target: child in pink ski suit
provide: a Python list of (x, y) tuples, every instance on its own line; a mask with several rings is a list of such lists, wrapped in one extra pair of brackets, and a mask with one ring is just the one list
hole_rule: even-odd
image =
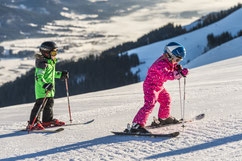
[[(186, 55), (180, 56), (178, 55), (180, 54), (174, 54), (172, 53), (173, 49), (177, 49), (176, 47), (180, 47), (181, 45), (177, 43), (175, 43), (175, 47), (174, 46), (174, 42), (168, 44), (165, 49), (165, 53), (155, 61), (148, 71), (147, 76), (143, 84), (144, 96), (144, 105), (138, 112), (135, 117), (133, 121), (133, 126), (137, 124), (142, 127), (144, 127), (148, 118), (149, 114), (151, 113), (157, 102), (157, 100), (160, 104), (159, 112), (158, 114), (158, 118), (162, 119), (166, 119), (170, 117), (170, 109), (171, 99), (169, 94), (166, 90), (163, 85), (167, 80), (172, 80), (179, 79), (183, 76), (185, 76), (188, 74), (188, 70), (186, 68), (182, 69), (182, 68), (179, 64), (178, 66), (180, 70), (179, 71), (175, 68), (177, 68), (177, 63), (182, 60), (182, 58)], [(169, 45), (169, 44), (173, 45), (173, 48), (168, 49)], [(184, 49), (184, 54), (185, 52), (185, 48), (182, 46)]]

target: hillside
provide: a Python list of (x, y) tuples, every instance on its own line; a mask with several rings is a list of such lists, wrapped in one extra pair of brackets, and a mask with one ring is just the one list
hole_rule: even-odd
[(55, 2), (51, 0), (42, 1), (36, 0), (35, 2), (27, 0), (17, 1), (15, 1), (1, 0), (0, 5), (0, 28), (1, 26), (0, 35), (0, 42), (8, 40), (23, 39), (33, 37), (47, 37), (51, 35), (54, 36), (51, 34), (42, 34), (38, 31), (41, 31), (43, 26), (50, 22), (54, 20), (63, 19), (64, 17), (60, 15), (60, 11), (62, 10), (62, 7)]
[[(128, 10), (128, 6), (137, 4), (132, 0), (123, 0), (126, 2), (119, 2), (118, 4), (116, 0), (106, 3), (106, 1), (87, 1), (70, 0), (67, 2), (64, 0), (44, 0), (46, 1), (38, 0), (25, 0), (17, 1), (1, 0), (0, 5), (0, 18), (1, 16), (0, 24), (1, 28), (0, 35), (0, 42), (8, 40), (22, 39), (48, 37), (55, 37), (64, 33), (70, 32), (75, 25), (73, 24), (66, 25), (55, 24), (54, 21), (66, 21), (71, 19), (71, 17), (66, 17), (66, 15), (70, 14), (74, 15), (74, 13), (81, 15), (79, 20), (97, 20), (101, 21), (110, 19), (110, 17), (117, 16), (121, 14), (127, 14), (136, 10), (140, 7)], [(144, 5), (148, 6), (154, 3), (148, 3), (144, 1)], [(125, 13), (117, 12), (122, 9)], [(47, 32), (49, 27), (52, 32)], [(52, 26), (49, 24), (53, 23)]]
[[(131, 123), (135, 115), (143, 104), (143, 95), (142, 82), (113, 89), (72, 96), (70, 98), (73, 123), (84, 122), (95, 119), (93, 123), (86, 125), (80, 125), (65, 127), (65, 130), (59, 133), (27, 133), (19, 130), (25, 128), (32, 108), (35, 103), (21, 104), (4, 108), (0, 108), (0, 161), (25, 160), (50, 160), (52, 161), (67, 160), (159, 160), (163, 161), (176, 160), (182, 161), (227, 160), (238, 161), (242, 160), (242, 110), (241, 106), (242, 102), (242, 45), (242, 37), (239, 37), (214, 48), (206, 53), (202, 53), (207, 45), (207, 35), (212, 33), (218, 35), (226, 31), (230, 32), (232, 35), (236, 35), (242, 28), (241, 18), (242, 12), (242, 8), (227, 17), (213, 24), (195, 31), (170, 39), (128, 51), (128, 54), (137, 53), (140, 59), (144, 63), (132, 69), (135, 72), (140, 70), (141, 79), (144, 79), (148, 68), (162, 53), (166, 43), (172, 41), (177, 41), (183, 44), (186, 48), (188, 53), (184, 63), (189, 63), (185, 66), (191, 69), (187, 78), (185, 119), (190, 119), (196, 115), (204, 112), (207, 116), (201, 121), (195, 121), (191, 123), (187, 123), (184, 129), (179, 125), (171, 127), (160, 129), (160, 132), (165, 133), (179, 130), (181, 134), (175, 138), (124, 137), (112, 135), (111, 131), (122, 131), (126, 127), (127, 123)], [(16, 70), (20, 67), (20, 74), (23, 74), (25, 69), (33, 65), (31, 60), (24, 59), (20, 61), (15, 59), (0, 62), (7, 67), (0, 66), (1, 74), (7, 79), (12, 79)], [(178, 85), (178, 81), (165, 82), (165, 87), (170, 94), (172, 99), (172, 104), (171, 115), (177, 118), (181, 117)], [(69, 117), (66, 97), (55, 99), (54, 110), (55, 118), (69, 123)], [(41, 42), (44, 38), (24, 41), (18, 40), (19, 41), (4, 42), (10, 46), (14, 42), (26, 44), (34, 40)], [(153, 115), (157, 117), (158, 103), (149, 118), (148, 124), (151, 123)], [(88, 2), (104, 4), (109, 2), (105, 0), (89, 0)], [(72, 51), (77, 51), (81, 46), (76, 46)], [(9, 76), (3, 75), (9, 71), (12, 71)], [(61, 2), (58, 0), (53, 0), (53, 2)], [(52, 25), (46, 25), (47, 28)], [(30, 48), (35, 45), (31, 44)]]
[[(172, 22), (173, 24), (186, 25), (196, 20), (200, 22), (201, 17), (209, 13), (214, 12), (226, 13), (239, 7), (239, 0), (235, 0), (232, 2), (221, 3), (215, 0), (209, 2), (214, 4), (213, 8), (209, 3), (202, 3), (198, 1), (170, 1), (167, 3), (162, 0), (153, 1), (145, 0), (140, 1), (134, 0), (125, 0), (121, 1), (117, 0), (101, 1), (89, 0), (85, 1), (69, 0), (67, 4), (64, 0), (45, 0), (47, 1), (37, 0), (34, 2), (27, 0), (16, 1), (2, 0), (0, 3), (0, 14), (1, 18), (0, 22), (1, 30), (6, 34), (11, 34), (17, 37), (13, 40), (9, 40), (8, 36), (2, 34), (8, 41), (0, 42), (0, 85), (10, 81), (14, 81), (18, 77), (22, 76), (34, 66), (33, 58), (11, 58), (11, 60), (1, 57), (1, 54), (6, 55), (10, 54), (16, 55), (20, 52), (25, 50), (33, 52), (37, 52), (40, 44), (48, 39), (57, 43), (61, 52), (59, 53), (58, 58), (62, 60), (76, 60), (91, 54), (98, 55), (103, 51), (117, 46), (125, 42), (134, 41), (140, 38), (142, 43), (147, 40), (147, 36), (159, 35), (159, 32), (149, 32), (153, 34), (143, 35), (152, 30), (159, 31), (160, 27)], [(11, 61), (15, 61), (15, 65), (7, 66)], [(177, 6), (176, 10), (170, 10), (171, 6)], [(107, 51), (111, 52), (120, 53), (119, 48), (114, 51)], [(15, 39), (20, 35), (24, 39)], [(123, 47), (121, 51), (131, 49)], [(234, 23), (230, 21), (230, 26)], [(191, 24), (190, 28), (195, 26)], [(164, 39), (168, 36), (162, 36)], [(5, 48), (2, 54), (2, 48)], [(175, 35), (167, 34), (170, 36)], [(150, 39), (151, 42), (155, 41)], [(233, 5), (237, 5), (232, 8)]]
[[(230, 15), (219, 21), (210, 25), (194, 31), (186, 34), (162, 41), (131, 50), (128, 51), (129, 55), (130, 54), (136, 53), (139, 57), (140, 61), (145, 63), (139, 66), (132, 69), (134, 72), (139, 71), (137, 70), (142, 69), (140, 73), (141, 80), (144, 80), (145, 77), (147, 72), (148, 67), (163, 53), (164, 46), (168, 43), (173, 41), (178, 42), (184, 45), (186, 49), (187, 53), (187, 55), (182, 64), (185, 64), (191, 61), (201, 55), (202, 55), (207, 45), (207, 35), (212, 33), (215, 35), (219, 35), (222, 33), (227, 31), (233, 35), (236, 35), (242, 28), (242, 24), (240, 20), (241, 18), (242, 13), (242, 9), (239, 9)], [(241, 55), (242, 46), (237, 46), (236, 51), (236, 53), (231, 53), (233, 54), (227, 53), (227, 58), (230, 57)], [(239, 44), (241, 41), (240, 37), (237, 41)], [(206, 53), (203, 54), (206, 55)], [(234, 47), (229, 47), (232, 48)]]
[[(215, 48), (200, 56), (195, 59), (186, 65), (187, 68), (193, 68), (208, 64), (213, 63), (219, 61), (225, 60), (230, 58), (237, 57), (242, 55), (242, 49), (241, 45), (242, 41), (242, 37), (239, 37)], [(208, 59), (205, 59), (206, 58)]]
[[(201, 113), (205, 113), (206, 117), (203, 121), (199, 121), (187, 124), (183, 132), (181, 127), (165, 129), (160, 132), (164, 132), (177, 130), (181, 131), (181, 135), (176, 138), (163, 138), (129, 137), (113, 136), (110, 131), (115, 130), (120, 131), (124, 129), (127, 123), (130, 123), (138, 110), (143, 104), (143, 100), (142, 83), (135, 84), (114, 89), (74, 96), (70, 98), (73, 117), (74, 122), (84, 122), (94, 118), (96, 120), (92, 124), (86, 125), (68, 127), (62, 132), (54, 134), (50, 134), (18, 132), (17, 129), (25, 128), (33, 103), (14, 106), (0, 109), (1, 116), (0, 119), (0, 150), (1, 148), (0, 160), (165, 160), (184, 160), (188, 161), (197, 160), (241, 160), (242, 156), (241, 150), (242, 144), (242, 122), (241, 118), (242, 112), (241, 106), (242, 102), (242, 76), (241, 72), (242, 64), (242, 56), (233, 58), (192, 69), (187, 79), (186, 98), (186, 113), (185, 118), (189, 119), (195, 115)], [(179, 118), (180, 114), (178, 84), (177, 80), (165, 84), (172, 97), (172, 115)], [(55, 101), (55, 117), (67, 122), (69, 119), (66, 98), (62, 98)], [(158, 104), (151, 115), (148, 122), (150, 123), (153, 116), (157, 115)], [(199, 61), (209, 60), (206, 54)], [(218, 58), (221, 53), (213, 53)], [(224, 45), (224, 50), (228, 46)]]
[[(90, 56), (74, 61), (68, 61), (57, 64), (57, 70), (68, 70), (71, 74), (70, 81), (69, 79), (70, 93), (73, 95), (100, 90), (112, 88), (129, 84), (144, 80), (148, 67), (162, 54), (165, 44), (169, 41), (177, 41), (183, 44), (186, 48), (188, 53), (187, 56), (182, 63), (183, 65), (196, 58), (204, 52), (208, 44), (207, 35), (215, 35), (216, 39), (222, 33), (226, 32), (234, 37), (241, 36), (242, 30), (242, 23), (239, 21), (242, 9), (238, 9), (239, 5), (238, 5), (235, 12), (215, 23), (189, 33), (166, 40), (155, 43), (128, 51), (129, 57), (124, 53), (120, 56), (111, 53), (105, 54), (103, 53), (100, 57)], [(0, 105), (1, 107), (5, 106), (31, 102), (34, 100), (33, 89), (34, 85), (33, 78), (34, 70), (29, 71), (27, 74), (24, 73), (34, 65), (34, 60), (25, 58), (23, 59), (15, 59), (17, 58), (8, 59), (4, 58), (0, 63), (0, 70), (1, 68), (0, 77), (2, 82), (11, 80), (15, 80), (16, 76), (26, 74), (13, 82), (7, 83), (0, 88), (0, 94), (2, 98)], [(238, 45), (242, 39), (238, 38), (231, 41), (226, 49), (227, 53), (227, 58), (232, 58), (230, 57), (241, 55), (241, 46)], [(57, 82), (56, 84), (57, 88), (56, 97), (64, 97), (66, 94), (62, 81)], [(64, 59), (69, 55), (66, 53), (60, 53), (57, 58)], [(28, 40), (23, 41), (18, 40), (14, 41), (20, 43), (23, 45), (30, 45)], [(236, 42), (236, 49), (232, 46), (234, 41)], [(29, 84), (29, 88), (25, 88), (25, 84)], [(17, 48), (21, 48), (20, 46), (12, 45)], [(7, 44), (13, 46), (8, 42), (3, 44)], [(237, 35), (239, 31), (241, 35)], [(22, 96), (18, 96), (20, 92)], [(45, 39), (38, 39), (38, 41)], [(136, 55), (131, 55), (132, 54), (138, 54)], [(209, 59), (213, 62), (211, 58)], [(137, 65), (141, 63), (138, 67)]]

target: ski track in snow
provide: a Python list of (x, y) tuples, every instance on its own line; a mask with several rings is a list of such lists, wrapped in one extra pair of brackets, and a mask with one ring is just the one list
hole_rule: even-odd
[[(64, 127), (65, 131), (50, 134), (44, 133), (29, 133), (18, 130), (26, 127), (30, 112), (34, 103), (13, 106), (4, 108), (0, 108), (0, 160), (66, 160), (144, 160), (153, 160), (206, 161), (232, 161), (242, 161), (242, 111), (241, 107), (242, 101), (242, 74), (241, 37), (224, 44), (198, 57), (187, 66), (196, 67), (191, 70), (187, 80), (185, 118), (189, 119), (201, 113), (207, 114), (203, 120), (187, 123), (184, 129), (179, 125), (154, 130), (153, 131), (166, 133), (174, 131), (180, 131), (181, 133), (177, 138), (158, 138), (123, 136), (113, 136), (110, 131), (122, 131), (126, 127), (127, 123), (131, 123), (133, 118), (137, 112), (143, 105), (143, 97), (142, 82), (118, 88), (74, 96), (70, 97), (73, 123), (84, 122), (95, 119), (93, 123), (86, 125), (79, 125)], [(177, 118), (181, 118), (178, 85), (178, 81), (165, 82), (165, 87), (171, 95), (172, 101), (171, 115)], [(66, 98), (55, 99), (54, 113), (55, 117), (68, 123), (69, 118)], [(135, 49), (141, 58), (146, 58), (147, 51), (154, 52), (153, 57), (159, 57), (161, 51), (156, 49), (162, 46), (157, 43), (150, 46)], [(152, 120), (152, 116), (157, 116), (159, 105), (158, 103), (148, 119), (148, 125)], [(143, 66), (149, 65), (149, 58)], [(147, 70), (145, 66), (142, 70), (143, 74)], [(204, 28), (200, 30), (207, 30), (210, 32), (209, 28)], [(235, 15), (239, 16), (240, 10)], [(234, 51), (228, 56), (229, 51)], [(198, 43), (206, 44), (203, 41)], [(198, 54), (200, 52), (190, 52)], [(189, 45), (191, 48), (195, 45)], [(188, 38), (187, 42), (191, 42)], [(227, 58), (235, 57), (231, 59)]]
[[(95, 120), (92, 124), (65, 127), (63, 132), (53, 134), (20, 132), (15, 130), (25, 127), (33, 104), (19, 105), (0, 109), (1, 116), (0, 121), (0, 150), (1, 148), (0, 160), (91, 160), (158, 160), (201, 161), (226, 160), (240, 161), (242, 158), (242, 111), (241, 107), (242, 101), (242, 76), (239, 71), (242, 69), (242, 56), (193, 69), (187, 79), (186, 116), (187, 120), (201, 113), (207, 114), (203, 120), (187, 123), (184, 132), (181, 125), (177, 125), (165, 128), (161, 132), (175, 131), (179, 130), (181, 133), (177, 138), (151, 138), (147, 137), (119, 136), (112, 135), (110, 131), (121, 131), (125, 128), (126, 124), (131, 122), (134, 116), (143, 104), (142, 82), (114, 89), (74, 96), (71, 97), (71, 103), (73, 122), (85, 122), (94, 118)], [(172, 99), (172, 115), (179, 118), (180, 114), (178, 85), (177, 81), (166, 82), (166, 89), (170, 92)], [(54, 109), (56, 117), (68, 123), (69, 118), (66, 98), (55, 99), (55, 105)], [(158, 103), (149, 118), (148, 123), (152, 121), (152, 116), (157, 116)]]
[[(75, 159), (79, 158), (81, 160), (144, 160), (148, 159), (149, 160), (161, 159), (168, 160), (191, 160), (204, 160), (200, 157), (206, 155), (205, 160), (214, 160), (216, 158), (224, 158), (225, 161), (232, 157), (237, 155), (237, 157), (242, 158), (240, 153), (242, 134), (237, 132), (241, 129), (241, 119), (238, 124), (233, 121), (235, 120), (219, 120), (211, 124), (210, 121), (203, 121), (202, 124), (198, 122), (194, 123), (186, 129), (179, 137), (171, 139), (162, 139), (142, 137), (130, 137), (108, 136), (97, 138), (90, 140), (52, 148), (42, 151), (10, 158), (9, 159), (45, 160), (61, 160), (65, 158), (64, 160)], [(241, 117), (236, 117), (233, 119), (238, 119)], [(227, 154), (223, 152), (228, 151)]]

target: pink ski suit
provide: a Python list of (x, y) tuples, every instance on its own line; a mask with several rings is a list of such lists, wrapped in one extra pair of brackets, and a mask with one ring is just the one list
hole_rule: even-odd
[(164, 119), (164, 118), (168, 118), (170, 115), (170, 107), (171, 99), (169, 94), (163, 86), (163, 83), (167, 81), (168, 80), (173, 80), (176, 78), (174, 73), (175, 69), (173, 68), (178, 64), (173, 64), (163, 55), (155, 61), (148, 71), (147, 76), (143, 84), (144, 98), (144, 105), (138, 112), (135, 117), (133, 121), (133, 123), (137, 123), (143, 126), (145, 125), (149, 115), (152, 111), (157, 101), (160, 103), (159, 114), (158, 112), (158, 117)]

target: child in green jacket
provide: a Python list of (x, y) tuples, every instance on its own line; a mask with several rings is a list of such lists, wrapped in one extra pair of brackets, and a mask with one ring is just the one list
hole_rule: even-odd
[[(53, 118), (53, 107), (54, 103), (55, 87), (55, 78), (62, 79), (69, 78), (69, 72), (65, 71), (60, 72), (55, 70), (55, 66), (57, 61), (56, 57), (58, 50), (57, 46), (54, 42), (50, 41), (46, 41), (41, 44), (40, 49), (40, 53), (36, 54), (35, 71), (35, 91), (36, 101), (30, 115), (30, 119), (29, 124), (27, 128), (29, 128), (32, 124), (35, 118), (38, 111), (42, 104), (43, 103), (43, 113), (42, 118), (42, 122), (41, 124), (40, 118), (40, 114), (38, 115), (36, 120), (35, 121), (34, 125), (31, 130), (38, 130), (45, 129), (45, 127), (56, 126), (61, 126), (65, 124), (65, 123)], [(47, 94), (44, 104), (43, 101), (46, 95)], [(48, 94), (47, 91), (49, 91)]]

